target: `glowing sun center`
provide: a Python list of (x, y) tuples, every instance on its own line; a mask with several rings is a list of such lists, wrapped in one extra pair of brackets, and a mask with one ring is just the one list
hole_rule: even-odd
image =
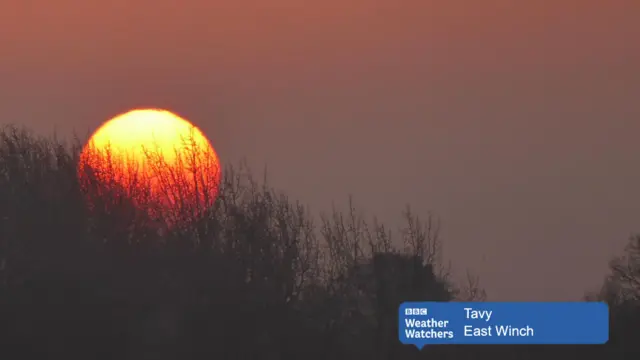
[[(199, 207), (211, 205), (203, 202), (211, 202), (215, 196), (220, 178), (220, 171), (218, 157), (210, 143), (200, 130), (188, 121), (166, 110), (146, 109), (131, 111), (113, 118), (100, 127), (91, 137), (82, 152), (79, 167), (80, 181), (117, 184), (137, 203), (142, 203), (140, 196), (146, 191), (147, 198), (166, 208), (191, 204)], [(144, 183), (145, 189), (135, 189)]]

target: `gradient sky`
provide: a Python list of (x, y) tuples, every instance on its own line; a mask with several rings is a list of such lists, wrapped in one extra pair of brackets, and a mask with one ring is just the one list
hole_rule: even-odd
[(350, 193), (367, 216), (377, 215), (395, 227), (405, 204), (410, 203), (419, 215), (433, 209), (442, 216), (446, 253), (460, 275), (467, 266), (479, 274), (492, 300), (575, 300), (602, 281), (610, 256), (620, 252), (629, 234), (640, 229), (640, 43), (639, 0), (442, 1), (410, 0), (329, 0), (314, 2), (295, 0), (111, 0), (100, 3), (83, 0), (0, 0), (0, 123), (19, 123), (46, 134), (92, 131), (110, 117), (134, 107), (150, 106), (169, 108), (197, 123), (208, 135), (224, 161), (234, 163), (245, 157), (258, 171), (267, 164), (272, 184), (319, 211), (329, 209), (332, 202), (344, 206)]

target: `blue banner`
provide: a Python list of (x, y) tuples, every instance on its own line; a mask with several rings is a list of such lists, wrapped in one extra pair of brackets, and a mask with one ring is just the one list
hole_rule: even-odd
[(447, 344), (605, 344), (609, 338), (609, 309), (607, 304), (602, 302), (470, 302), (466, 303), (456, 302), (404, 302), (399, 309), (399, 338), (402, 343), (416, 345), (420, 350), (424, 345)]

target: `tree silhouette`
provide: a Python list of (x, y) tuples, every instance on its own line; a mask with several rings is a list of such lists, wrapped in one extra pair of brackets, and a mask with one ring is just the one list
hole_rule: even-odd
[(640, 355), (640, 347), (638, 341), (640, 337), (638, 330), (640, 326), (640, 235), (635, 235), (630, 237), (622, 255), (614, 258), (610, 263), (610, 272), (600, 290), (594, 294), (589, 294), (587, 299), (604, 301), (608, 303), (610, 309), (611, 323), (610, 338), (607, 355), (614, 357), (628, 357)]
[[(569, 358), (595, 355), (624, 358), (636, 348), (638, 277), (638, 239), (633, 241), (624, 256), (612, 263), (612, 273), (602, 294), (612, 306), (612, 344), (605, 348), (547, 347), (487, 347), (435, 346), (420, 350), (397, 341), (397, 309), (400, 302), (420, 300), (451, 301), (485, 299), (477, 278), (469, 274), (466, 285), (452, 282), (449, 265), (442, 262), (439, 218), (432, 214), (421, 220), (408, 207), (404, 213), (405, 227), (394, 232), (377, 220), (365, 221), (349, 198), (347, 213), (335, 210), (317, 220), (306, 208), (253, 178), (246, 167), (227, 167), (214, 189), (205, 153), (196, 163), (183, 162), (199, 185), (185, 188), (177, 182), (161, 182), (174, 201), (186, 198), (195, 191), (207, 201), (184, 202), (170, 211), (161, 211), (162, 202), (152, 197), (143, 179), (131, 173), (129, 185), (112, 181), (117, 172), (95, 172), (91, 166), (78, 170), (82, 142), (67, 144), (13, 127), (0, 130), (0, 359), (36, 359), (61, 357), (67, 359), (312, 359), (485, 359), (531, 359), (559, 355)], [(148, 160), (164, 166), (150, 149)]]

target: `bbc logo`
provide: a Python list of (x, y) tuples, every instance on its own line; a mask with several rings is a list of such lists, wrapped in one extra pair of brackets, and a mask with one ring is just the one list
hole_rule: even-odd
[(428, 313), (428, 312), (427, 308), (406, 308), (404, 313), (406, 314), (404, 315), (427, 315)]

